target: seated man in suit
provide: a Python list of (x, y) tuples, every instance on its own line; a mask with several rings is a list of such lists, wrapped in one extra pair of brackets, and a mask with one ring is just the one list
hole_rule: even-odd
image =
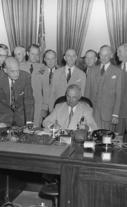
[(80, 122), (82, 117), (84, 117), (84, 129), (86, 124), (91, 130), (92, 131), (97, 129), (97, 126), (93, 118), (92, 112), (92, 108), (79, 101), (79, 100), (81, 97), (81, 90), (79, 86), (75, 84), (73, 84), (69, 86), (66, 91), (66, 99), (67, 101), (63, 103), (57, 104), (55, 108), (49, 116), (44, 120), (43, 125), (44, 127), (49, 128), (53, 124), (55, 124), (55, 128), (58, 129), (67, 129), (76, 130), (77, 128), (77, 126)]
[(9, 53), (8, 48), (6, 45), (2, 44), (0, 44), (0, 70), (3, 69), (3, 64), (8, 55), (8, 51)]
[(18, 126), (22, 126), (26, 124), (27, 121), (31, 122), (33, 121), (34, 109), (34, 104), (33, 91), (32, 91), (30, 75), (29, 74), (25, 72), (20, 70), (19, 65), (19, 64), (16, 58), (12, 57), (8, 57), (5, 61), (5, 69), (0, 71), (0, 123), (3, 123), (10, 126), (14, 123), (15, 121)]

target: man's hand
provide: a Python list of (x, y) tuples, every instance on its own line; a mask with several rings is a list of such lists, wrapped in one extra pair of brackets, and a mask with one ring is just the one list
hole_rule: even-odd
[(53, 128), (57, 130), (61, 130), (61, 126), (57, 123), (50, 125), (49, 129), (50, 127), (51, 131)]
[(112, 124), (114, 124), (114, 125), (118, 124), (118, 117), (114, 116), (112, 118)]

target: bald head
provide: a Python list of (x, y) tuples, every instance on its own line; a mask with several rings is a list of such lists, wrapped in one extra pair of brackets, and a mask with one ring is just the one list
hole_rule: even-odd
[(100, 57), (101, 63), (105, 65), (105, 64), (109, 63), (113, 53), (112, 54), (112, 50), (110, 46), (106, 45), (104, 47), (103, 45), (100, 49)]
[(69, 67), (73, 67), (74, 66), (77, 59), (76, 51), (72, 49), (68, 49), (65, 54), (64, 58), (66, 62), (66, 65)]
[(20, 63), (25, 61), (25, 57), (26, 53), (25, 48), (20, 46), (16, 46), (18, 47), (15, 47), (14, 52), (14, 54), (18, 61)]
[(19, 75), (19, 69), (20, 71), (19, 66), (19, 64), (17, 59), (13, 57), (8, 57), (5, 61), (5, 66), (4, 70), (7, 75), (13, 80), (14, 80), (18, 79)]

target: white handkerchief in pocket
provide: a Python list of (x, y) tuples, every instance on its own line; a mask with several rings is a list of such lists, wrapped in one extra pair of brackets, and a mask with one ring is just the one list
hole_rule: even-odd
[(115, 74), (113, 77), (112, 75), (112, 79), (115, 79), (116, 78)]
[(20, 96), (24, 94), (24, 90), (20, 95), (19, 93)]
[(78, 79), (77, 81), (76, 79), (76, 82), (80, 82), (81, 80), (82, 79)]

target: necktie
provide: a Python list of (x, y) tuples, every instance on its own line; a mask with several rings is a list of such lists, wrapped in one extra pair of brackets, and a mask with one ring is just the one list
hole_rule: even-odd
[(123, 64), (123, 72), (126, 73), (126, 64)]
[(14, 85), (15, 83), (13, 79), (11, 82), (11, 107), (14, 111), (16, 109), (15, 100), (15, 94)]
[(71, 110), (69, 116), (69, 118), (68, 127), (70, 123), (73, 116), (73, 108), (71, 106)]
[(33, 65), (31, 63), (30, 67), (31, 65), (30, 70), (31, 75), (33, 71)]
[(101, 69), (101, 76), (103, 76), (105, 72), (105, 65), (103, 65), (103, 67)]
[(71, 77), (71, 70), (72, 69), (68, 68), (67, 80), (67, 84), (68, 83)]
[(51, 84), (51, 82), (53, 74), (53, 69), (50, 69), (49, 78), (49, 84)]

